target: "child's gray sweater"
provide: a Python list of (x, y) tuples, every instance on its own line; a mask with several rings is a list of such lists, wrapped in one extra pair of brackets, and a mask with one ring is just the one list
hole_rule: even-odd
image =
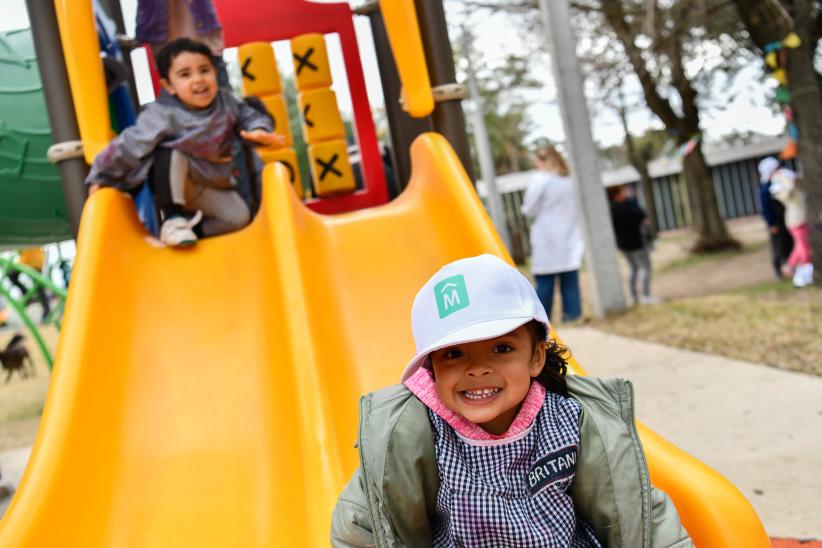
[(239, 139), (238, 130), (264, 129), (272, 132), (272, 122), (269, 117), (238, 100), (228, 91), (220, 90), (214, 101), (207, 109), (193, 110), (186, 107), (174, 96), (162, 91), (157, 101), (147, 105), (139, 115), (135, 124), (125, 129), (96, 157), (86, 180), (87, 184), (98, 183), (104, 186), (112, 186), (125, 190), (134, 188), (145, 180), (153, 160), (152, 153), (159, 145), (184, 152), (189, 159), (189, 177), (195, 182), (209, 187), (225, 188), (231, 185), (231, 150), (234, 140)]

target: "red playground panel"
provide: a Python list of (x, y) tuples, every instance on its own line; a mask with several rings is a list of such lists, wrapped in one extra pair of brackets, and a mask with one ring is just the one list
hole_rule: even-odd
[(224, 28), (225, 47), (235, 47), (247, 42), (288, 40), (295, 36), (308, 33), (338, 34), (341, 43), (345, 66), (354, 112), (354, 128), (361, 159), (360, 164), (364, 188), (351, 194), (325, 199), (312, 200), (306, 203), (313, 210), (323, 213), (340, 213), (379, 205), (388, 202), (387, 187), (363, 75), (361, 62), (353, 24), (353, 13), (348, 4), (342, 3), (321, 4), (300, 0), (215, 0), (217, 11)]

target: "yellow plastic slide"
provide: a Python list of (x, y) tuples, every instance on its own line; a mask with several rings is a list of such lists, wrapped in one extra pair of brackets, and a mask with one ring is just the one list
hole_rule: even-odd
[[(488, 251), (508, 257), (455, 155), (442, 137), (426, 133), (412, 147), (414, 174), (406, 192), (387, 206), (333, 217), (312, 214), (295, 197), (282, 168), (266, 168), (264, 205), (251, 227), (239, 233), (203, 241), (189, 251), (165, 249), (144, 233), (126, 196), (110, 189), (97, 192), (86, 206), (64, 327), (40, 431), (21, 486), (0, 527), (0, 547), (196, 547), (327, 546), (331, 511), (338, 493), (357, 464), (356, 438), (358, 399), (362, 393), (396, 381), (413, 348), (408, 315), (416, 290), (442, 263)], [(739, 492), (712, 471), (652, 435), (646, 438), (654, 480), (672, 494), (699, 546), (767, 546), (767, 538), (755, 514)]]

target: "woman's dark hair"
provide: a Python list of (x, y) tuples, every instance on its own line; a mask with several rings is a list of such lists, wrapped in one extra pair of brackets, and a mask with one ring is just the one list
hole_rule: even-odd
[(538, 321), (532, 320), (526, 325), (531, 335), (534, 349), (539, 341), (546, 341), (546, 350), (545, 363), (541, 373), (534, 379), (539, 382), (548, 390), (564, 397), (568, 397), (567, 383), (565, 378), (568, 360), (571, 356), (570, 350), (559, 343), (554, 339), (547, 339), (548, 334), (545, 325)]
[(216, 69), (210, 48), (204, 44), (187, 38), (178, 38), (164, 45), (157, 53), (155, 58), (158, 72), (161, 78), (168, 80), (169, 70), (174, 59), (180, 54), (185, 52), (202, 54), (207, 57)]

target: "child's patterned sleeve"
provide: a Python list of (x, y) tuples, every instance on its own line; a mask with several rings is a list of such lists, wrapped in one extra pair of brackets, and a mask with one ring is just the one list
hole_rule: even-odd
[(147, 158), (169, 133), (167, 115), (161, 106), (152, 103), (139, 115), (135, 124), (125, 129), (102, 151), (96, 157), (86, 180), (86, 184), (98, 184), (126, 189), (140, 183), (147, 173), (142, 174), (141, 166), (147, 172), (149, 166)]
[(268, 132), (272, 132), (274, 128), (273, 118), (266, 112), (262, 112), (251, 106), (246, 101), (242, 100), (239, 103), (239, 118), (238, 125), (239, 129), (247, 131), (252, 131), (256, 129), (262, 129)]

